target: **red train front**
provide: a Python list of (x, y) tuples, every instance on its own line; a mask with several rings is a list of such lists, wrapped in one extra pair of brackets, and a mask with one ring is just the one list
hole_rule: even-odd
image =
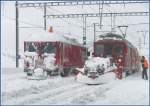
[[(70, 73), (72, 72), (73, 74), (73, 69), (79, 67), (83, 67), (85, 62), (86, 54), (86, 49), (76, 42), (70, 41), (69, 39), (65, 39), (65, 37), (60, 37), (63, 35), (59, 35), (52, 33), (48, 33), (44, 32), (40, 34), (38, 33), (33, 35), (28, 39), (24, 42), (24, 49), (26, 58), (24, 62), (24, 70), (29, 72), (30, 71), (34, 71), (34, 69), (39, 68), (41, 68), (49, 74), (49, 75), (58, 74), (60, 73), (62, 76), (66, 76)], [(39, 37), (42, 36), (41, 38)]]
[(129, 42), (121, 36), (116, 34), (110, 33), (106, 33), (108, 34), (101, 35), (99, 40), (95, 42), (94, 43), (94, 54), (92, 54), (96, 57), (110, 57), (112, 65), (114, 62), (118, 68), (116, 71), (117, 76), (120, 80), (121, 79), (123, 74), (128, 75), (135, 72), (136, 71), (140, 70), (140, 66), (139, 55), (137, 49)]

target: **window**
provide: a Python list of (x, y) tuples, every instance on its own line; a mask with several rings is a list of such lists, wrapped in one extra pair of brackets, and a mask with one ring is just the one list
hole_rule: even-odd
[(118, 54), (123, 54), (123, 46), (122, 45), (118, 46), (120, 45), (115, 45), (117, 46), (113, 46), (115, 47), (113, 48), (115, 53)]
[(104, 45), (102, 44), (97, 44), (95, 48), (95, 52), (97, 56), (98, 55), (103, 54), (104, 50)]
[(104, 52), (106, 56), (111, 56), (112, 54), (112, 50), (114, 45), (112, 44), (106, 44), (104, 48), (104, 51), (106, 52)]
[(112, 54), (117, 55), (123, 54), (123, 45), (120, 44), (120, 45), (113, 43), (107, 43), (103, 44), (97, 44), (95, 48), (95, 51), (96, 55), (108, 56), (112, 56)]
[(47, 53), (55, 53), (56, 51), (56, 46), (55, 48), (52, 44), (48, 43), (47, 43), (44, 48), (44, 52)]
[(30, 43), (28, 47), (28, 51), (31, 52), (35, 52), (36, 50), (34, 43)]

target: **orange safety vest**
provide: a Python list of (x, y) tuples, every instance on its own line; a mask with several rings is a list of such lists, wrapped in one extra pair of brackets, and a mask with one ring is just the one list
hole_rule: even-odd
[(148, 68), (148, 63), (146, 59), (144, 59), (144, 67), (147, 68)]

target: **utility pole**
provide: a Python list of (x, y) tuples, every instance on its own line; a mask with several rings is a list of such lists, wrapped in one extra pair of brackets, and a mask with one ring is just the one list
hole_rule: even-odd
[(46, 2), (44, 5), (44, 30), (46, 30)]
[(139, 38), (138, 45), (139, 50), (141, 51), (141, 38)]
[(96, 34), (97, 30), (96, 32), (96, 26), (100, 26), (99, 23), (93, 23), (94, 27), (94, 43), (96, 40)]
[(111, 33), (113, 29), (113, 16), (111, 12)]
[(111, 14), (111, 32), (115, 33), (115, 21), (116, 17), (115, 14)]
[(19, 21), (18, 23), (19, 19), (18, 21), (19, 16), (18, 3), (18, 1), (16, 0), (15, 6), (16, 8), (16, 68), (20, 67), (19, 66), (19, 28), (18, 30), (19, 26)]
[[(86, 47), (86, 20), (86, 16), (83, 16), (83, 46)], [(87, 58), (87, 55), (88, 49), (86, 48), (86, 54), (85, 54)]]
[(100, 20), (99, 18), (100, 30), (102, 27), (102, 19), (103, 15), (102, 17), (103, 9), (104, 1), (102, 1), (102, 5), (99, 0), (99, 8)]
[(94, 43), (96, 40), (96, 23), (92, 23), (94, 24)]
[(83, 20), (83, 45), (86, 46), (86, 17), (84, 15)]

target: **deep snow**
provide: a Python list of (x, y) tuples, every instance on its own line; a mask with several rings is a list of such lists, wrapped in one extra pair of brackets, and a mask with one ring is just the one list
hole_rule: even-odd
[(141, 72), (137, 73), (122, 80), (116, 80), (112, 73), (105, 74), (105, 76), (103, 79), (102, 84), (98, 85), (87, 85), (84, 83), (80, 83), (76, 81), (74, 76), (72, 76), (64, 78), (58, 76), (54, 77), (50, 77), (45, 80), (30, 80), (26, 79), (26, 76), (22, 69), (2, 69), (2, 100), (2, 104), (9, 104), (14, 105), (19, 104), (21, 105), (26, 104), (24, 105), (31, 104), (39, 104), (44, 105), (49, 104), (62, 104), (67, 105), (65, 104), (71, 105), (78, 104), (82, 105), (89, 104), (95, 104), (93, 105), (101, 104), (99, 105), (106, 104), (126, 104), (130, 105), (134, 104), (143, 105), (148, 105), (149, 97), (149, 84), (147, 80), (145, 80), (141, 79)]
[[(110, 74), (105, 75), (105, 83), (101, 85), (93, 86), (89, 86), (82, 83), (77, 82), (74, 77), (63, 78), (59, 77), (52, 77), (45, 80), (27, 80), (26, 76), (23, 72), (23, 69), (15, 69), (15, 23), (15, 10), (14, 1), (11, 2), (3, 1), (1, 15), (2, 21), (1, 25), (2, 49), (1, 58), (2, 67), (7, 67), (4, 69), (2, 69), (1, 79), (2, 95), (1, 93), (2, 104), (42, 104), (40, 105), (47, 104), (96, 104), (129, 104), (148, 105), (149, 99), (149, 85), (148, 81), (141, 79), (141, 72), (122, 80), (117, 80)], [(54, 26), (54, 31), (66, 32), (70, 32), (74, 36), (75, 34), (78, 41), (82, 42), (82, 19), (52, 19), (48, 20), (48, 26), (50, 25)], [(20, 10), (20, 26), (26, 26), (28, 27), (33, 26), (21, 22), (32, 23), (34, 27), (43, 26), (43, 10), (35, 8), (24, 8)], [(86, 6), (82, 6), (60, 7), (58, 8), (56, 7), (48, 9), (50, 14), (55, 14), (58, 12), (54, 10), (60, 11), (64, 13), (75, 13), (84, 12), (84, 13), (98, 12), (98, 6), (91, 6), (93, 7)], [(149, 30), (148, 24), (146, 25), (129, 25), (127, 32), (127, 39), (138, 48), (139, 46), (138, 40), (141, 39), (143, 43), (143, 38), (142, 33), (138, 33), (137, 31), (142, 30)], [(148, 5), (136, 4), (138, 5), (128, 5), (124, 6), (122, 5), (118, 5), (104, 6), (106, 12), (137, 11), (148, 11)], [(149, 22), (147, 17), (116, 17), (116, 25), (121, 25), (142, 23)], [(20, 29), (20, 40), (19, 44), (20, 55), (24, 54), (23, 53), (23, 41), (29, 37), (31, 32), (35, 32), (41, 29)], [(141, 44), (142, 48), (139, 51), (141, 55), (145, 55), (149, 58), (149, 36), (146, 36), (146, 45)], [(87, 43), (92, 44), (93, 38), (93, 27), (87, 27)], [(110, 30), (110, 18), (103, 18), (103, 23), (104, 25), (103, 30), (106, 31)], [(99, 21), (99, 17), (97, 18), (88, 18), (87, 26), (90, 26)], [(20, 67), (23, 67), (22, 63), (20, 63)], [(120, 33), (118, 29), (115, 30)]]

